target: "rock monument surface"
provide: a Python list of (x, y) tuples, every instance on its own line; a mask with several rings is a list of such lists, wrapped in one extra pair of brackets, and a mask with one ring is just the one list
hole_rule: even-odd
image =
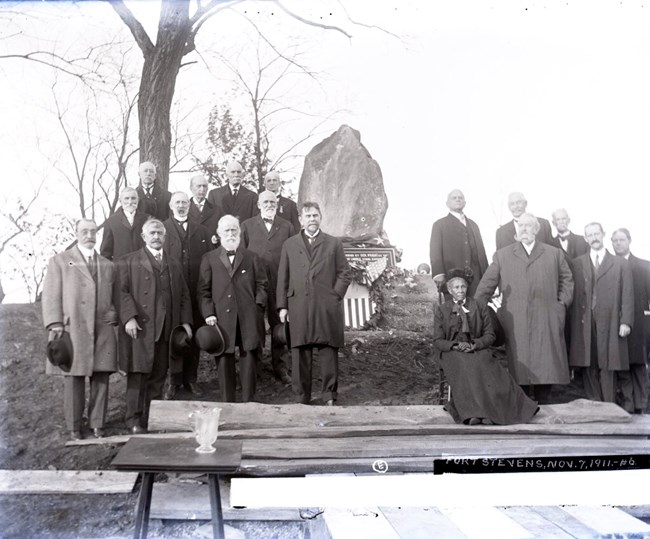
[(342, 125), (337, 131), (314, 147), (306, 157), (299, 188), (298, 204), (308, 200), (318, 202), (323, 214), (321, 226), (324, 231), (331, 235), (354, 240), (371, 240), (383, 236), (383, 222), (388, 206), (388, 201), (384, 189), (382, 173), (378, 164), (371, 156), (367, 149), (361, 144), (359, 132), (346, 125)]

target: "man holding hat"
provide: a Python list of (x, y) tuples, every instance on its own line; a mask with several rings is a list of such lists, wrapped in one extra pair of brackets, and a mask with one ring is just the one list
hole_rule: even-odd
[(184, 280), (181, 264), (163, 251), (166, 229), (162, 222), (152, 218), (144, 224), (142, 234), (146, 247), (124, 257), (118, 262), (119, 276), (119, 306), (120, 320), (130, 340), (132, 352), (127, 366), (126, 424), (132, 434), (144, 432), (147, 426), (149, 405), (151, 400), (160, 398), (168, 370), (169, 360), (170, 337), (173, 329), (181, 324), (191, 339), (192, 311), (188, 288)]
[[(275, 194), (270, 191), (264, 191), (259, 195), (258, 204), (261, 213), (243, 222), (241, 226), (241, 237), (244, 246), (257, 254), (265, 266), (269, 282), (268, 292), (267, 313), (269, 325), (272, 331), (280, 322), (276, 306), (276, 290), (278, 269), (282, 247), (285, 241), (295, 233), (293, 226), (289, 221), (278, 217), (277, 212), (278, 203)], [(287, 365), (285, 360), (286, 352), (284, 345), (272, 337), (271, 342), (271, 356), (272, 366), (275, 376), (285, 384), (291, 384), (291, 379), (287, 372)]]
[(239, 348), (240, 371), (243, 403), (254, 399), (256, 386), (256, 360), (263, 341), (263, 336), (260, 331), (264, 308), (267, 303), (267, 277), (265, 268), (257, 255), (253, 252), (244, 248), (240, 241), (240, 227), (237, 218), (231, 215), (226, 215), (219, 220), (217, 231), (222, 245), (204, 255), (201, 262), (198, 286), (200, 309), (207, 325), (214, 326), (218, 324), (225, 337), (225, 348), (222, 355), (216, 356), (220, 394), (223, 402), (234, 402), (236, 386), (235, 347)]
[(66, 425), (74, 441), (82, 438), (82, 419), (85, 406), (85, 378), (89, 377), (90, 391), (88, 418), (95, 437), (102, 437), (107, 409), (109, 379), (110, 373), (117, 371), (117, 349), (116, 336), (117, 314), (113, 304), (114, 267), (112, 262), (97, 254), (95, 250), (97, 226), (93, 220), (81, 219), (76, 225), (77, 246), (51, 258), (46, 273), (42, 297), (43, 322), (49, 333), (47, 373), (64, 375), (64, 410)]

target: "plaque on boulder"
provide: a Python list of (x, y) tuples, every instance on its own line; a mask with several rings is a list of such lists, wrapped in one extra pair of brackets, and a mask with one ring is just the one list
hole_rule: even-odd
[(378, 164), (371, 156), (367, 149), (361, 144), (359, 132), (346, 125), (342, 125), (336, 132), (313, 148), (306, 157), (299, 188), (298, 202), (313, 201), (320, 205), (322, 212), (321, 228), (328, 234), (353, 241), (365, 241), (370, 242), (383, 237), (383, 223), (388, 205), (387, 197), (384, 190), (382, 173)]

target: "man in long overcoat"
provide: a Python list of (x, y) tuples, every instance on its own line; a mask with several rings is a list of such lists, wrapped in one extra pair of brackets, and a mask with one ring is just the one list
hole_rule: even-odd
[(471, 268), (473, 276), (468, 292), (468, 296), (472, 297), (484, 272), (488, 266), (487, 258), (479, 228), (475, 222), (465, 216), (463, 212), (466, 202), (463, 193), (456, 189), (449, 193), (446, 204), (449, 210), (449, 214), (435, 222), (432, 227), (430, 243), (430, 258), (433, 278), (439, 286), (444, 282), (446, 273), (455, 268)]
[[(175, 260), (181, 264), (185, 281), (188, 286), (192, 307), (193, 323), (195, 330), (203, 324), (203, 318), (200, 312), (197, 296), (197, 289), (200, 263), (204, 254), (212, 249), (211, 235), (206, 228), (189, 218), (190, 201), (186, 193), (179, 191), (173, 193), (170, 201), (171, 217), (164, 222), (166, 232), (165, 251)], [(182, 384), (191, 393), (198, 396), (202, 394), (197, 382), (200, 350), (193, 340), (187, 355), (183, 358), (172, 355), (170, 359), (170, 383), (163, 397), (168, 400), (173, 399)]]
[(344, 345), (344, 308), (343, 299), (352, 278), (350, 269), (340, 240), (323, 232), (320, 228), (322, 215), (318, 204), (314, 202), (303, 202), (300, 215), (302, 231), (286, 241), (282, 249), (278, 273), (277, 296), (277, 305), (281, 322), (289, 319), (292, 351), (292, 373), (293, 389), (303, 404), (311, 403), (312, 367), (312, 349), (317, 347), (321, 369), (321, 394), (327, 405), (334, 405), (337, 398), (338, 380), (338, 349)]
[(222, 355), (216, 357), (219, 384), (222, 402), (234, 402), (236, 387), (235, 347), (239, 348), (240, 375), (242, 386), (242, 401), (247, 402), (253, 400), (255, 396), (257, 370), (256, 365), (258, 350), (263, 346), (263, 336), (261, 332), (261, 319), (267, 300), (267, 273), (257, 254), (243, 247), (240, 240), (240, 228), (238, 220), (233, 215), (226, 215), (220, 219), (217, 230), (222, 244), (217, 249), (205, 254), (201, 262), (198, 289), (201, 313), (207, 325), (218, 325), (225, 337), (226, 347)]
[[(274, 193), (270, 191), (264, 191), (259, 195), (258, 204), (261, 214), (244, 221), (241, 226), (241, 237), (244, 246), (259, 255), (266, 269), (269, 281), (266, 310), (269, 326), (273, 328), (280, 323), (277, 307), (276, 296), (277, 277), (281, 251), (284, 242), (290, 237), (294, 235), (293, 225), (288, 220), (280, 218), (277, 213), (277, 199)], [(291, 379), (288, 374), (285, 359), (285, 347), (271, 338), (271, 363), (275, 376), (286, 384), (291, 383)]]
[(226, 170), (226, 174), (228, 181), (226, 185), (211, 190), (208, 195), (208, 201), (219, 211), (224, 215), (232, 215), (238, 218), (240, 222), (250, 218), (258, 213), (257, 201), (258, 195), (241, 184), (244, 177), (244, 171), (240, 163), (233, 161), (228, 163)]
[(115, 327), (118, 321), (113, 299), (114, 264), (94, 251), (97, 227), (93, 220), (83, 219), (76, 224), (77, 246), (50, 259), (45, 277), (42, 298), (43, 321), (50, 334), (50, 340), (61, 337), (64, 331), (69, 333), (73, 348), (72, 363), (68, 371), (64, 371), (47, 362), (46, 373), (64, 375), (64, 409), (66, 424), (73, 439), (81, 439), (82, 418), (85, 405), (85, 378), (89, 377), (90, 391), (88, 418), (95, 437), (102, 437), (107, 409), (110, 373), (117, 371), (117, 348)]
[(645, 317), (645, 311), (649, 309), (650, 297), (650, 262), (637, 257), (630, 252), (631, 235), (628, 229), (620, 228), (613, 233), (611, 240), (616, 255), (625, 258), (630, 264), (633, 276), (634, 302), (634, 321), (630, 333), (627, 338), (629, 358), (629, 372), (623, 371), (618, 372), (620, 383), (619, 387), (625, 396), (624, 401), (633, 402), (635, 413), (644, 413), (648, 403), (648, 377), (647, 366), (648, 352), (647, 348), (648, 332)]
[(107, 219), (104, 225), (100, 254), (106, 258), (112, 261), (124, 255), (142, 248), (144, 244), (141, 234), (143, 225), (150, 216), (138, 209), (138, 194), (134, 188), (128, 187), (121, 191), (120, 198), (121, 207), (111, 216)]
[[(519, 192), (514, 192), (509, 194), (508, 199), (508, 207), (513, 217), (512, 220), (498, 228), (496, 232), (496, 248), (497, 250), (517, 242), (516, 237), (518, 233), (518, 222), (520, 218), (526, 211), (528, 202), (523, 194)], [(553, 245), (552, 230), (549, 222), (545, 219), (541, 218), (537, 218), (540, 228), (536, 236), (535, 241)]]
[(161, 187), (156, 182), (156, 166), (151, 162), (147, 161), (140, 164), (138, 172), (140, 180), (140, 184), (137, 188), (139, 198), (138, 209), (143, 212), (162, 221), (168, 218), (169, 214), (169, 204), (171, 193)]
[[(572, 334), (570, 361), (572, 367), (581, 367), (585, 392), (588, 399), (609, 402), (616, 402), (616, 381), (618, 373), (629, 370), (629, 360), (627, 339), (634, 321), (633, 275), (630, 265), (624, 258), (613, 256), (604, 247), (604, 231), (600, 223), (590, 223), (585, 228), (585, 238), (590, 247), (590, 251), (574, 260), (573, 265), (576, 282), (575, 300), (572, 309)], [(623, 401), (622, 406), (629, 411), (634, 411), (633, 403)]]
[(496, 252), (478, 287), (475, 296), (478, 300), (488, 301), (498, 286), (502, 296), (502, 303), (498, 313), (498, 318), (505, 332), (509, 369), (515, 381), (540, 403), (548, 402), (552, 384), (568, 384), (570, 380), (566, 349), (564, 341), (564, 327), (567, 307), (572, 303), (574, 285), (571, 271), (562, 252), (555, 247), (536, 241), (535, 235), (539, 230), (539, 223), (533, 215), (524, 213), (519, 218), (519, 228), (518, 241)]
[(126, 333), (131, 339), (132, 353), (125, 368), (127, 375), (126, 410), (126, 425), (133, 434), (143, 432), (147, 426), (150, 400), (161, 398), (169, 363), (169, 339), (173, 328), (182, 324), (191, 339), (192, 333), (191, 327), (192, 319), (191, 302), (180, 263), (163, 252), (165, 228), (162, 222), (156, 219), (149, 219), (142, 228), (145, 247), (118, 260), (119, 276), (119, 314)]

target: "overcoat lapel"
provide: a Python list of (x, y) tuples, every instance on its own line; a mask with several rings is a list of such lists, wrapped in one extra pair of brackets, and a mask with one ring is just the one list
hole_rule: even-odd
[(236, 251), (234, 263), (231, 267), (230, 261), (225, 249), (221, 247), (221, 251), (219, 257), (224, 266), (228, 272), (229, 276), (232, 277), (234, 273), (235, 267), (237, 260), (238, 251)]
[(512, 252), (514, 256), (520, 259), (528, 264), (529, 260), (529, 257), (521, 243), (522, 242), (517, 242), (515, 243), (514, 243), (512, 248)]
[(139, 252), (139, 262), (142, 267), (150, 273), (153, 274), (153, 267), (146, 252), (145, 251), (146, 247)]
[(77, 247), (70, 250), (73, 261), (73, 266), (83, 275), (94, 284), (94, 280), (91, 274), (86, 261)]
[[(536, 240), (533, 248), (530, 255), (528, 257), (528, 265), (530, 265), (531, 264), (541, 256), (544, 250), (544, 248), (539, 241)], [(523, 247), (522, 245), (522, 249), (524, 249)]]
[[(123, 210), (120, 210), (120, 221), (123, 226), (129, 230), (133, 229), (127, 218)], [(134, 226), (135, 224), (135, 215), (134, 217)]]
[(614, 264), (613, 259), (613, 255), (609, 254), (607, 251), (603, 258), (603, 260), (600, 264), (596, 277), (596, 281), (597, 281), (612, 268)]

